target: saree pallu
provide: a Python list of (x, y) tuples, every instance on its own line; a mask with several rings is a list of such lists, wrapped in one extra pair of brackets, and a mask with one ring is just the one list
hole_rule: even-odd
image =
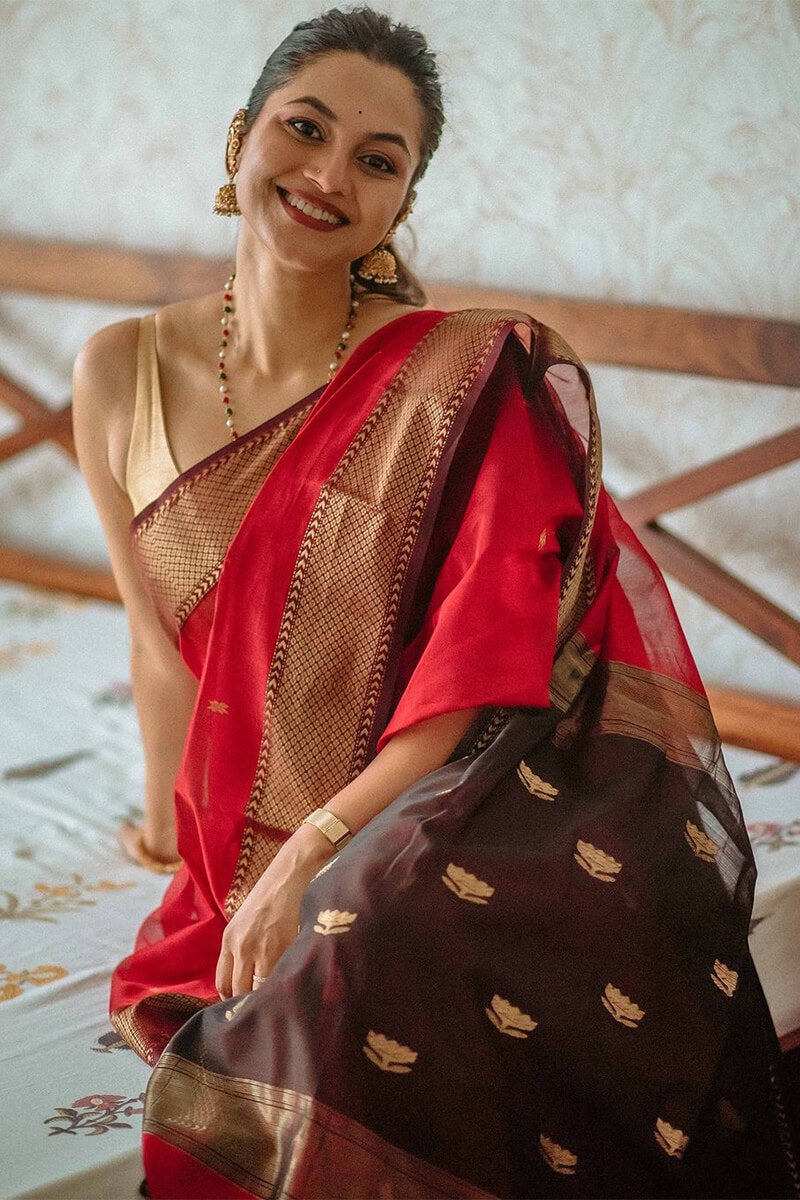
[[(662, 577), (602, 487), (600, 433), (590, 376), (559, 334), (520, 312), (409, 313), (366, 339), (330, 385), (188, 473), (134, 521), (132, 537), (158, 606), (200, 683), (174, 796), (182, 867), (115, 974), (110, 1007), (115, 1027), (154, 1068), (143, 1117), (145, 1165), (152, 1197), (800, 1196), (793, 1140), (783, 1106), (775, 1033), (746, 945), (756, 867), (707, 700)], [(474, 708), (480, 714), (447, 763), (401, 794), (321, 870), (305, 891), (298, 934), (259, 990), (220, 1003), (213, 982), (223, 928), (300, 819), (354, 779), (395, 733), (437, 713)], [(167, 551), (177, 569), (155, 570)]]

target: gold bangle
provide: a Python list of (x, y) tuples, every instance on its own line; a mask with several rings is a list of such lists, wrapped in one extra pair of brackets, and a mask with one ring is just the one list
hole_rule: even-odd
[(173, 874), (179, 870), (183, 863), (182, 857), (168, 862), (165, 862), (157, 859), (148, 852), (144, 846), (143, 831), (137, 833), (133, 848), (135, 858), (141, 865), (157, 873), (167, 874)]
[(338, 851), (354, 836), (344, 822), (334, 814), (324, 809), (317, 809), (303, 819), (303, 823), (309, 823), (315, 825), (328, 839)]

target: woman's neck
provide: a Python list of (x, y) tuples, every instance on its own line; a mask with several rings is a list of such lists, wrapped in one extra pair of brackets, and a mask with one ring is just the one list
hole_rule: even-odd
[(320, 371), (327, 369), (347, 320), (350, 306), (349, 272), (340, 266), (326, 274), (289, 269), (262, 253), (254, 254), (248, 250), (246, 237), (240, 237), (236, 257), (236, 278), (234, 286), (235, 337), (236, 353), (239, 363), (265, 376), (283, 379), (308, 370), (309, 365), (319, 359)]

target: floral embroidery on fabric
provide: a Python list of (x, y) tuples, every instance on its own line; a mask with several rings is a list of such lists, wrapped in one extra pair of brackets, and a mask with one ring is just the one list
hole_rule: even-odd
[(732, 997), (736, 989), (738, 981), (738, 972), (729, 968), (719, 960), (715, 960), (712, 973), (711, 978), (715, 985), (728, 997)]
[(348, 932), (359, 914), (332, 909), (334, 910), (322, 910), (317, 917), (317, 922), (313, 927), (315, 932), (325, 935)]
[(25, 620), (40, 620), (49, 618), (64, 610), (84, 607), (89, 602), (87, 597), (65, 594), (59, 596), (33, 588), (26, 594), (9, 598), (0, 603), (0, 615), (7, 618)]
[(523, 759), (517, 769), (517, 775), (527, 790), (534, 796), (547, 801), (553, 801), (559, 793), (559, 789), (542, 779), (531, 770)]
[(784, 783), (793, 778), (800, 770), (800, 764), (782, 759), (778, 759), (766, 765), (739, 774), (737, 778), (739, 790), (743, 790), (755, 787), (768, 786)]
[(590, 843), (578, 839), (573, 856), (580, 866), (593, 878), (606, 882), (615, 882), (623, 864)]
[(55, 654), (59, 644), (55, 641), (43, 641), (21, 642), (15, 641), (5, 646), (0, 648), (0, 672), (18, 670), (23, 666), (26, 657), (39, 657)]
[(643, 1010), (620, 991), (609, 983), (606, 987), (600, 1002), (617, 1022), (631, 1028), (638, 1028), (639, 1023), (645, 1014)]
[(747, 824), (747, 828), (751, 843), (754, 848), (763, 848), (773, 852), (788, 847), (800, 845), (800, 818), (785, 823), (760, 821)]
[(94, 884), (84, 883), (82, 875), (72, 874), (73, 883), (55, 886), (40, 882), (33, 884), (37, 894), (24, 908), (20, 906), (19, 898), (13, 893), (6, 891), (1, 894), (5, 897), (5, 904), (0, 904), (0, 920), (33, 920), (51, 923), (56, 923), (57, 919), (52, 913), (74, 911), (82, 906), (93, 906), (98, 902), (94, 899), (85, 898), (84, 893), (122, 890), (136, 886), (135, 881), (119, 883), (107, 880), (102, 880)]
[(529, 1032), (536, 1028), (539, 1023), (508, 1001), (495, 994), (492, 998), (490, 1007), (484, 1009), (487, 1015), (498, 1030), (503, 1033), (516, 1038), (527, 1038)]
[(3, 779), (9, 781), (41, 778), (54, 773), (84, 759), (94, 757), (94, 752), (89, 750), (79, 750), (68, 754), (46, 759), (40, 759), (20, 766), (7, 768), (2, 775)]
[(688, 1135), (684, 1134), (682, 1130), (673, 1127), (663, 1119), (658, 1118), (654, 1131), (654, 1137), (660, 1147), (671, 1157), (682, 1158), (688, 1143)]
[(25, 984), (30, 984), (36, 986), (42, 986), (64, 977), (68, 974), (67, 970), (59, 965), (43, 964), (29, 970), (25, 969), (19, 972), (9, 972), (4, 964), (0, 964), (0, 1002), (12, 999), (22, 994)]
[(76, 1135), (81, 1134), (92, 1136), (106, 1133), (109, 1129), (132, 1128), (132, 1123), (118, 1120), (118, 1115), (131, 1116), (142, 1113), (145, 1094), (141, 1092), (139, 1096), (129, 1099), (116, 1095), (90, 1095), (74, 1101), (71, 1108), (56, 1108), (56, 1116), (45, 1119), (43, 1123), (59, 1126), (50, 1130), (48, 1136), (64, 1133)]
[(207, 710), (212, 713), (227, 715), (229, 711), (229, 707), (226, 702), (218, 700), (210, 700), (207, 707)]
[(411, 1071), (411, 1066), (418, 1057), (418, 1052), (391, 1039), (382, 1034), (370, 1030), (367, 1035), (366, 1041), (362, 1048), (369, 1060), (382, 1070), (392, 1073), (407, 1073)]
[(133, 691), (130, 681), (113, 681), (101, 692), (95, 695), (94, 700), (96, 704), (113, 705), (124, 707), (133, 703)]
[(489, 899), (494, 894), (495, 888), (456, 865), (450, 862), (446, 869), (446, 874), (441, 877), (446, 886), (461, 899), (478, 904), (487, 904)]
[(687, 819), (685, 831), (685, 837), (694, 854), (703, 861), (713, 862), (720, 848), (718, 844), (702, 830)]
[(575, 1170), (578, 1160), (577, 1156), (569, 1150), (563, 1147), (544, 1135), (540, 1135), (539, 1142), (541, 1156), (549, 1167), (558, 1174), (576, 1174)]

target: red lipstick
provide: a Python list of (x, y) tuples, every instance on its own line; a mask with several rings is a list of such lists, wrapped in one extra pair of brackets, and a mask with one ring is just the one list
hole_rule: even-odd
[(316, 218), (289, 203), (287, 190), (276, 186), (277, 192), (284, 211), (294, 220), (308, 227), (321, 232), (332, 232), (342, 227), (348, 222), (343, 213), (334, 206), (326, 202), (322, 203), (305, 193), (292, 190), (291, 194), (305, 201), (310, 205), (330, 213), (340, 218), (342, 224), (334, 224), (323, 219)]

